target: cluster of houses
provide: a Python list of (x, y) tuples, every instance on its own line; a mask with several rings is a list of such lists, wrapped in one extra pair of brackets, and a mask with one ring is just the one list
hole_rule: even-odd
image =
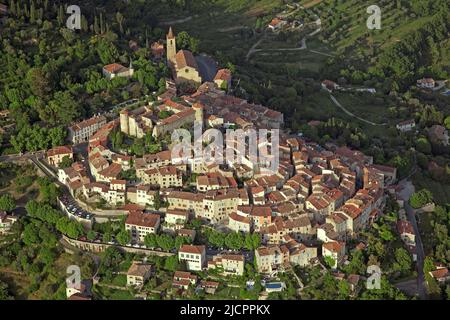
[[(359, 233), (375, 220), (382, 210), (385, 202), (385, 187), (396, 181), (396, 168), (373, 164), (373, 158), (346, 147), (325, 148), (297, 137), (281, 134), (279, 150), (280, 157), (278, 170), (270, 175), (259, 171), (257, 164), (247, 161), (235, 166), (211, 165), (196, 161), (181, 165), (173, 163), (170, 150), (134, 157), (113, 152), (108, 146), (108, 134), (117, 127), (123, 130), (130, 121), (123, 121), (123, 112), (120, 118), (103, 124), (87, 138), (89, 155), (86, 162), (74, 162), (70, 167), (58, 170), (59, 180), (67, 185), (75, 197), (82, 195), (87, 199), (100, 196), (110, 205), (117, 205), (128, 213), (124, 228), (130, 231), (133, 243), (143, 245), (145, 236), (152, 233), (169, 232), (195, 239), (195, 231), (185, 228), (191, 218), (199, 218), (211, 224), (224, 226), (231, 231), (259, 233), (262, 245), (254, 252), (259, 273), (272, 274), (295, 265), (306, 266), (317, 263), (319, 257), (331, 257), (335, 268), (345, 261), (348, 241), (357, 239)], [(200, 106), (192, 113), (206, 125), (212, 116), (224, 118), (223, 124), (217, 126), (224, 128), (225, 123), (233, 120), (229, 115), (235, 113), (233, 124), (238, 128), (278, 128), (282, 126), (282, 115), (265, 107), (249, 104), (243, 100), (228, 95), (211, 83), (205, 83), (191, 96), (183, 97), (184, 103), (168, 100), (160, 101), (160, 110), (171, 110), (175, 115)], [(185, 245), (178, 252), (179, 260), (185, 262), (187, 271), (198, 271), (208, 268), (220, 269), (227, 273), (242, 274), (245, 258), (241, 255), (234, 256), (224, 255), (207, 262), (205, 246)], [(73, 150), (67, 146), (51, 150), (48, 155), (48, 161), (56, 165), (66, 156), (73, 158)], [(152, 207), (157, 196), (169, 206), (164, 212), (146, 212), (145, 207)], [(122, 170), (135, 169), (137, 181), (128, 181), (121, 177)], [(182, 187), (191, 184), (189, 177), (195, 173), (195, 191), (183, 191)], [(237, 178), (246, 177), (244, 184), (237, 184)], [(188, 283), (180, 278), (174, 282)]]
[[(69, 139), (74, 144), (87, 141), (88, 157), (83, 161), (75, 161), (70, 167), (58, 169), (58, 180), (67, 186), (74, 197), (94, 200), (100, 198), (128, 214), (124, 226), (131, 233), (132, 243), (143, 247), (146, 235), (165, 232), (188, 237), (195, 243), (195, 231), (187, 228), (187, 222), (196, 217), (214, 227), (219, 225), (231, 231), (259, 234), (262, 245), (254, 251), (258, 271), (263, 274), (275, 274), (294, 265), (306, 266), (318, 263), (320, 257), (329, 257), (336, 268), (346, 260), (349, 241), (357, 240), (359, 234), (375, 220), (385, 207), (385, 189), (396, 181), (396, 169), (388, 166), (375, 165), (372, 158), (358, 151), (332, 145), (326, 148), (298, 137), (281, 133), (279, 147), (279, 165), (276, 171), (268, 174), (246, 156), (241, 163), (208, 164), (202, 159), (192, 159), (182, 164), (176, 162), (170, 149), (140, 157), (131, 156), (111, 150), (108, 137), (113, 130), (120, 130), (128, 136), (140, 138), (150, 132), (156, 139), (181, 127), (189, 127), (198, 120), (205, 128), (281, 129), (284, 121), (282, 113), (227, 94), (231, 73), (224, 69), (219, 71), (214, 82), (203, 82), (195, 93), (172, 99), (177, 94), (169, 80), (167, 92), (158, 97), (158, 102), (133, 110), (123, 110), (118, 118), (108, 122), (102, 115), (71, 125)], [(186, 267), (187, 272), (176, 272), (173, 282), (174, 287), (181, 288), (197, 285), (197, 277), (189, 273), (212, 268), (224, 274), (243, 275), (245, 259), (243, 254), (217, 254), (208, 260), (205, 245), (183, 245), (178, 251), (178, 258)], [(171, 29), (167, 37), (167, 59), (171, 65), (176, 83), (182, 78), (200, 83), (192, 55), (184, 50), (176, 52), (175, 37)], [(136, 263), (129, 269), (128, 285), (142, 285), (153, 271), (151, 267)], [(74, 160), (72, 147), (64, 146), (50, 150), (47, 155), (48, 162), (57, 167), (66, 156)], [(167, 205), (162, 212), (147, 212), (146, 207), (154, 207), (157, 199)], [(398, 226), (405, 241), (411, 241), (408, 226), (403, 222)], [(137, 173), (133, 181), (124, 178), (123, 171), (133, 170)], [(199, 285), (206, 290), (217, 288), (215, 283), (203, 282)], [(328, 89), (334, 89), (337, 85), (330, 82), (322, 84)], [(164, 111), (170, 116), (159, 120), (159, 114)], [(164, 48), (155, 45), (154, 49), (160, 51)]]

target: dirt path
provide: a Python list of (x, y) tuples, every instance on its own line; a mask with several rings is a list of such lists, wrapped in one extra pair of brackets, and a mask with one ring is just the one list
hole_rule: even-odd
[(218, 32), (229, 32), (243, 29), (247, 29), (250, 27), (244, 26), (234, 26), (230, 27), (217, 29)]
[(307, 9), (312, 7), (320, 3), (321, 2), (323, 1), (321, 0), (315, 0), (311, 1), (303, 5), (304, 8)]
[(311, 52), (322, 55), (330, 57), (336, 57), (333, 55), (321, 52), (314, 50), (310, 50), (310, 52)]
[(159, 25), (164, 26), (173, 25), (187, 22), (193, 19), (193, 16), (188, 16), (188, 17), (180, 19), (173, 20), (169, 21), (163, 21), (159, 23)]
[(373, 122), (362, 118), (354, 114), (341, 105), (334, 96), (330, 94), (330, 97), (334, 104), (338, 107), (344, 112), (348, 115), (357, 119), (368, 124), (376, 126), (385, 126), (388, 124), (386, 123), (381, 123), (383, 124), (375, 123)]
[(307, 47), (306, 42), (306, 38), (303, 38), (301, 42), (300, 43), (300, 47), (293, 48), (289, 48), (271, 49), (254, 49), (252, 53), (260, 52), (273, 51), (277, 52), (284, 51), (296, 51), (305, 50)]
[(255, 51), (255, 50), (259, 50), (257, 49), (256, 49), (260, 43), (264, 40), (265, 36), (265, 35), (259, 39), (249, 50), (246, 56), (246, 61), (248, 61), (250, 57)]

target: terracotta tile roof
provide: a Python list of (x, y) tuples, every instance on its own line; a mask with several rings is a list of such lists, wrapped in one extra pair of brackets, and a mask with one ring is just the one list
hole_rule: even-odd
[(111, 184), (124, 185), (126, 185), (126, 180), (119, 180), (115, 179), (111, 181)]
[(187, 279), (182, 279), (180, 280), (173, 280), (172, 282), (172, 286), (177, 287), (186, 287), (190, 285), (192, 283)]
[(241, 254), (224, 254), (220, 256), (224, 261), (224, 259), (228, 260), (243, 261), (245, 260), (243, 255)]
[(115, 74), (128, 71), (128, 68), (127, 68), (122, 65), (117, 63), (113, 63), (113, 64), (106, 65), (102, 68), (109, 73)]
[(179, 271), (175, 271), (174, 275), (174, 279), (180, 279), (195, 280), (195, 281), (197, 280), (197, 276), (190, 273), (191, 272)]
[(170, 109), (174, 109), (178, 111), (183, 111), (190, 108), (184, 105), (171, 100), (172, 99), (166, 99), (165, 101), (164, 99), (163, 106), (169, 107)]
[(179, 191), (172, 191), (171, 193), (170, 191), (168, 198), (179, 199), (193, 201), (203, 201), (204, 195), (202, 194), (197, 194), (189, 192)]
[(231, 71), (228, 69), (219, 69), (214, 79), (215, 80), (221, 80), (230, 81), (231, 79)]
[(132, 157), (130, 156), (117, 154), (113, 154), (111, 157), (112, 160), (115, 161), (131, 161), (132, 159)]
[(323, 198), (323, 196), (315, 194), (309, 196), (306, 201), (310, 203), (316, 210), (321, 210), (327, 208), (330, 204), (327, 200)]
[(281, 23), (283, 21), (277, 18), (273, 18), (269, 24), (270, 26), (275, 27)]
[(166, 216), (169, 215), (183, 216), (187, 218), (189, 215), (188, 211), (179, 209), (167, 209), (166, 214)]
[(91, 118), (75, 124), (70, 127), (73, 131), (78, 131), (84, 128), (89, 127), (101, 122), (106, 122), (106, 118), (103, 116), (97, 116)]
[(185, 50), (180, 50), (176, 55), (176, 60), (177, 68), (180, 69), (187, 67), (190, 67), (195, 69), (198, 70), (198, 66), (196, 61), (191, 51)]
[(161, 126), (162, 125), (166, 125), (177, 121), (181, 119), (189, 116), (195, 114), (195, 111), (191, 108), (188, 109), (172, 115), (171, 116), (160, 121)]
[(193, 238), (195, 237), (196, 231), (191, 229), (179, 229), (177, 232), (178, 235), (183, 236), (187, 236)]
[(69, 154), (73, 153), (73, 150), (71, 146), (58, 146), (47, 151), (47, 157), (55, 156), (56, 155)]
[(411, 222), (403, 220), (398, 220), (397, 224), (397, 228), (400, 234), (414, 234), (414, 230), (412, 225)]
[(409, 119), (411, 120), (406, 120), (398, 123), (397, 126), (406, 126), (415, 124), (415, 120), (413, 119)]
[(235, 188), (238, 186), (236, 180), (232, 177), (226, 177), (219, 173), (209, 173), (205, 175), (201, 175), (197, 177), (197, 184), (203, 186), (217, 186), (225, 188), (228, 187)]
[(196, 245), (198, 246), (192, 245), (182, 245), (180, 249), (179, 248), (179, 252), (185, 253), (198, 254), (202, 255), (201, 254), (205, 253), (205, 246), (203, 245)]
[(127, 217), (125, 224), (141, 226), (144, 227), (155, 228), (157, 224), (158, 224), (160, 220), (160, 216), (157, 214), (152, 214), (144, 213), (141, 211), (131, 211)]
[(354, 205), (350, 204), (346, 204), (338, 209), (348, 215), (354, 220), (358, 218), (361, 215), (362, 211), (361, 209)]
[(122, 171), (122, 167), (121, 165), (116, 163), (112, 163), (105, 169), (100, 172), (99, 171), (99, 175), (110, 178), (117, 178), (121, 171)]
[(162, 167), (158, 168), (159, 174), (163, 176), (166, 175), (177, 175), (177, 171), (176, 167), (172, 166), (164, 166), (166, 167)]
[(343, 249), (344, 245), (344, 243), (340, 242), (336, 242), (332, 241), (334, 242), (329, 242), (322, 244), (323, 248), (327, 249), (328, 251), (335, 252), (339, 252)]
[(129, 269), (127, 273), (127, 275), (135, 276), (144, 277), (152, 270), (152, 265), (138, 262), (133, 262)]
[(234, 212), (233, 212), (229, 215), (229, 219), (240, 222), (240, 223), (249, 224), (250, 224), (251, 221), (249, 217), (246, 217), (238, 214)]
[(384, 165), (379, 165), (375, 164), (370, 167), (372, 167), (380, 171), (385, 172), (393, 173), (396, 172), (396, 168)]
[(442, 268), (432, 271), (429, 272), (432, 277), (437, 279), (446, 277), (450, 276), (447, 268)]

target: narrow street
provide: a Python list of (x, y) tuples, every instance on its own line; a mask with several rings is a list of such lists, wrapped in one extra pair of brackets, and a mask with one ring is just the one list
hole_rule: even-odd
[(423, 270), (425, 254), (424, 255), (423, 245), (420, 233), (415, 215), (415, 211), (409, 204), (409, 200), (411, 196), (415, 192), (414, 186), (411, 181), (407, 180), (402, 180), (398, 185), (403, 187), (399, 194), (402, 200), (404, 200), (404, 206), (407, 213), (408, 219), (412, 224), (414, 230), (416, 242), (417, 261), (416, 265), (418, 274), (417, 281), (418, 292), (420, 299), (425, 300), (427, 299), (427, 296), (425, 280)]

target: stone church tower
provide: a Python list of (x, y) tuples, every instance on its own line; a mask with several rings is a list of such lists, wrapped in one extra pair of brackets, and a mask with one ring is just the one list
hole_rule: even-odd
[(166, 50), (167, 54), (167, 61), (173, 62), (175, 61), (176, 51), (176, 38), (173, 33), (172, 29), (170, 26), (169, 31), (166, 37), (167, 43), (166, 47), (167, 46)]
[(129, 114), (128, 110), (125, 109), (120, 112), (120, 127), (122, 132), (128, 135), (129, 135), (130, 131), (129, 130)]

